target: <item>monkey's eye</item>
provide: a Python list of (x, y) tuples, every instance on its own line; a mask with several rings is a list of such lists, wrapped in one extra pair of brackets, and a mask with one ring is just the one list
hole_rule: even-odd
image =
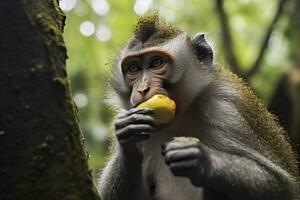
[(139, 65), (136, 63), (129, 63), (127, 69), (128, 73), (132, 74), (136, 74), (140, 69)]
[(163, 67), (164, 63), (164, 62), (163, 58), (159, 57), (154, 57), (151, 62), (150, 67), (151, 68), (159, 68)]

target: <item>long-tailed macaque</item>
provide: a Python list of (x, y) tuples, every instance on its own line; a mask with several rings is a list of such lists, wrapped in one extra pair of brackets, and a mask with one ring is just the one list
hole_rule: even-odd
[[(112, 155), (101, 175), (99, 183), (100, 196), (102, 200), (279, 200), (295, 200), (300, 199), (297, 171), (297, 163), (291, 147), (286, 138), (284, 130), (279, 126), (275, 117), (269, 113), (261, 102), (245, 84), (238, 77), (227, 70), (218, 67), (213, 64), (213, 52), (203, 34), (197, 34), (191, 38), (187, 33), (160, 20), (157, 14), (150, 14), (140, 18), (135, 28), (134, 36), (121, 52), (117, 60), (111, 83), (110, 102), (122, 110), (114, 122), (114, 142)], [(176, 115), (172, 122), (163, 126), (159, 125), (152, 115), (154, 110), (135, 108), (141, 103), (156, 94), (162, 94), (174, 100), (176, 104)]]

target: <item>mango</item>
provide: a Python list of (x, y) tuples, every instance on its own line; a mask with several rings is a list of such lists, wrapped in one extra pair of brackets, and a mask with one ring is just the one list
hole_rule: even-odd
[(175, 113), (176, 105), (174, 101), (168, 97), (160, 94), (156, 94), (158, 95), (155, 95), (146, 101), (137, 106), (137, 108), (150, 108), (154, 110), (154, 112), (153, 117), (161, 124), (166, 124), (172, 121), (175, 115)]

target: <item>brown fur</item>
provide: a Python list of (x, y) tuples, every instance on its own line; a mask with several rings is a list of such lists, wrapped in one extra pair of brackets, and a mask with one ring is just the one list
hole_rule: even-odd
[(159, 14), (156, 12), (154, 12), (140, 17), (135, 27), (134, 33), (134, 37), (129, 44), (129, 46), (136, 46), (136, 43), (142, 43), (143, 47), (148, 46), (155, 46), (155, 45), (163, 43), (170, 40), (174, 38), (183, 31), (163, 21), (159, 18)]
[(285, 169), (292, 174), (296, 176), (298, 172), (295, 154), (291, 146), (288, 142), (286, 133), (284, 129), (279, 125), (278, 120), (274, 115), (267, 111), (266, 106), (257, 97), (241, 78), (234, 74), (228, 70), (223, 68), (218, 68), (217, 75), (219, 79), (233, 84), (233, 87), (238, 87), (237, 89), (241, 91), (241, 95), (236, 99), (239, 110), (252, 132), (255, 142), (257, 150), (270, 160)]

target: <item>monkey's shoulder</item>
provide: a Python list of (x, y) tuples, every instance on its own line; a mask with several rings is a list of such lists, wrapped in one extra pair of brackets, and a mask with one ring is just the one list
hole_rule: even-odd
[(279, 162), (282, 167), (293, 173), (296, 173), (297, 169), (295, 154), (288, 140), (286, 132), (280, 125), (277, 117), (268, 111), (266, 105), (256, 95), (242, 78), (239, 77), (228, 69), (218, 68), (215, 72), (217, 81), (224, 94), (223, 94), (227, 101), (231, 101), (236, 108), (242, 119), (248, 126), (249, 130), (256, 142), (258, 150), (263, 153), (266, 157), (275, 162)]

